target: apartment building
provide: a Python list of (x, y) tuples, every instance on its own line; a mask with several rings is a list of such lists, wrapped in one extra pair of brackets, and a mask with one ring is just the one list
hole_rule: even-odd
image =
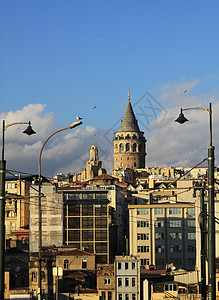
[(136, 256), (116, 256), (115, 259), (115, 278), (116, 288), (115, 292), (116, 296), (115, 299), (118, 300), (140, 300), (140, 262), (138, 257)]
[(130, 255), (138, 255), (140, 260), (141, 267), (148, 268), (149, 265), (155, 265), (157, 269), (163, 269), (167, 263), (173, 262), (176, 268), (183, 268), (187, 270), (194, 270), (196, 261), (196, 232), (195, 209), (195, 204), (191, 203), (156, 203), (158, 204), (135, 205), (129, 205), (129, 235)]

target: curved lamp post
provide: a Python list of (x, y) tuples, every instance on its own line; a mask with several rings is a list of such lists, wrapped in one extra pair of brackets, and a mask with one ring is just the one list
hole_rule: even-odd
[(190, 110), (203, 110), (209, 114), (210, 128), (210, 144), (208, 148), (208, 299), (212, 300), (216, 299), (216, 290), (215, 271), (216, 273), (215, 266), (215, 229), (214, 194), (214, 146), (212, 146), (212, 108), (210, 102), (209, 109), (200, 107), (193, 108), (189, 108), (181, 109), (180, 116), (174, 121), (182, 124), (189, 120), (184, 117), (183, 111)]
[(38, 172), (39, 190), (39, 201), (38, 206), (39, 212), (39, 237), (38, 256), (39, 263), (38, 282), (38, 299), (41, 300), (42, 292), (41, 276), (42, 270), (42, 218), (41, 199), (41, 187), (42, 183), (41, 172), (41, 160), (42, 152), (46, 144), (50, 139), (52, 137), (56, 134), (63, 131), (70, 129), (72, 129), (82, 124), (82, 122), (81, 121), (77, 121), (73, 123), (72, 123), (67, 127), (59, 130), (50, 135), (46, 140), (42, 146), (41, 150), (40, 151), (38, 164), (38, 168), (39, 174)]
[(14, 126), (12, 125), (28, 124), (28, 125), (27, 129), (22, 132), (28, 135), (31, 135), (36, 133), (32, 128), (30, 122), (18, 122), (12, 123), (5, 125), (5, 120), (3, 120), (2, 133), (2, 158), (0, 162), (0, 299), (4, 299), (4, 288), (5, 258), (5, 178), (6, 166), (6, 162), (4, 159), (4, 148), (5, 134), (5, 130), (9, 127)]

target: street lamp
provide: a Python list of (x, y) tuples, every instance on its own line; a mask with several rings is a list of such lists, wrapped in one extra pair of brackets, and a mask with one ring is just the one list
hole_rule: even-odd
[(211, 102), (209, 105), (209, 109), (200, 107), (190, 108), (181, 109), (179, 117), (175, 121), (181, 124), (189, 120), (184, 117), (183, 111), (190, 110), (203, 110), (209, 114), (210, 128), (210, 144), (208, 148), (208, 212), (208, 268), (208, 300), (212, 300), (216, 299), (216, 287), (215, 274), (216, 270), (215, 265), (215, 223), (214, 200), (214, 148), (215, 148), (212, 144), (212, 113)]
[(2, 133), (2, 158), (0, 162), (0, 299), (4, 299), (4, 281), (5, 265), (4, 267), (5, 261), (5, 178), (6, 166), (6, 162), (4, 159), (4, 149), (5, 131), (7, 128), (13, 126), (13, 125), (28, 124), (28, 125), (27, 129), (22, 133), (28, 134), (26, 135), (31, 135), (36, 133), (32, 128), (30, 122), (18, 122), (12, 123), (5, 125), (5, 120), (3, 120)]
[(41, 160), (42, 152), (46, 144), (50, 139), (52, 137), (56, 134), (60, 132), (64, 131), (68, 129), (72, 129), (82, 124), (82, 122), (81, 121), (77, 121), (72, 123), (71, 123), (68, 127), (61, 129), (55, 132), (48, 137), (42, 146), (42, 147), (40, 151), (38, 163), (38, 168), (39, 174), (38, 172), (39, 196), (39, 201), (38, 206), (39, 212), (39, 224), (38, 222), (39, 228), (39, 237), (38, 256), (39, 265), (38, 280), (38, 299), (41, 300), (42, 290), (41, 278), (42, 266), (42, 218), (41, 199), (41, 187), (42, 183), (41, 172)]

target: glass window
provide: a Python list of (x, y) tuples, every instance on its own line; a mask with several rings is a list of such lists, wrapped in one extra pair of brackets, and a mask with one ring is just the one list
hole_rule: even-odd
[(136, 265), (135, 263), (132, 263), (132, 269), (135, 269)]
[(83, 230), (82, 233), (82, 240), (85, 241), (92, 241), (93, 239), (93, 231), (91, 230)]
[(82, 205), (82, 215), (85, 216), (92, 216), (93, 214), (93, 205), (92, 204), (88, 205), (84, 205), (86, 204)]
[(136, 300), (136, 294), (132, 294), (132, 300)]
[(95, 230), (95, 240), (100, 241), (106, 241), (107, 239), (107, 231), (105, 230)]
[(104, 253), (108, 252), (107, 251), (107, 243), (95, 243), (96, 252), (99, 253), (103, 252)]
[(88, 228), (93, 227), (93, 217), (83, 217), (82, 220), (82, 227), (84, 228)]
[(125, 267), (126, 271), (128, 268), (128, 264), (129, 263), (125, 262)]
[(170, 227), (181, 227), (182, 225), (181, 220), (170, 220), (169, 223)]
[(191, 240), (195, 240), (196, 238), (196, 233), (194, 232), (189, 232), (188, 235), (188, 239)]
[(126, 287), (129, 286), (129, 279), (127, 278), (125, 278), (125, 285)]
[(70, 230), (66, 231), (68, 232), (68, 240), (71, 241), (79, 241), (80, 239), (80, 231), (78, 230)]
[(155, 208), (155, 215), (161, 215), (162, 214), (163, 216), (163, 208)]
[(107, 218), (105, 217), (96, 217), (95, 220), (95, 227), (98, 228), (106, 228), (107, 224)]
[(129, 300), (129, 294), (125, 294), (125, 300)]
[(80, 228), (80, 218), (78, 217), (69, 217), (68, 220), (68, 227), (69, 229)]
[(132, 287), (136, 286), (135, 285), (135, 283), (136, 279), (134, 278), (132, 278)]
[(82, 269), (86, 269), (87, 267), (87, 260), (84, 260), (83, 258), (82, 263)]
[(71, 216), (80, 216), (80, 205), (68, 205), (68, 215)]
[(187, 221), (188, 223), (188, 227), (196, 227), (195, 220), (193, 219), (191, 219)]
[(187, 208), (187, 214), (190, 215), (195, 215), (195, 207), (189, 207), (191, 208)]
[(149, 209), (147, 208), (137, 208), (137, 215), (148, 215), (149, 213)]
[[(100, 216), (107, 215), (107, 206), (104, 204), (105, 205), (101, 204), (103, 205), (101, 205), (96, 206), (95, 204), (95, 214), (96, 216)], [(104, 194), (105, 199), (106, 198), (106, 194)]]
[(181, 214), (181, 208), (176, 207), (174, 208), (169, 208), (169, 215), (174, 214), (174, 215), (177, 214)]
[(164, 234), (162, 233), (155, 233), (155, 239), (158, 240), (163, 240), (164, 238)]
[(108, 294), (108, 300), (112, 300), (112, 292), (109, 291)]
[(122, 294), (119, 294), (118, 296), (118, 300), (122, 300)]
[(118, 269), (121, 269), (121, 264), (122, 263), (118, 262)]
[(122, 286), (122, 278), (118, 278), (118, 285), (119, 287)]
[(160, 221), (156, 220), (155, 223), (155, 227), (164, 227), (164, 221)]

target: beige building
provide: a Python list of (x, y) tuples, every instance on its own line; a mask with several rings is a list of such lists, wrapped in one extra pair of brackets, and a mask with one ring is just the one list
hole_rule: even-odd
[(176, 267), (191, 270), (195, 269), (196, 247), (196, 234), (195, 211), (195, 205), (186, 203), (161, 203), (157, 204), (135, 205), (129, 205), (129, 235), (130, 255), (139, 255), (141, 266), (148, 268), (149, 265), (155, 265), (157, 269), (163, 269), (167, 263), (173, 262)]
[(97, 267), (97, 288), (99, 296), (100, 298), (100, 296), (105, 300), (114, 300), (115, 298), (115, 277), (114, 264), (98, 264)]
[(27, 229), (29, 225), (29, 192), (30, 188), (33, 178), (32, 176), (27, 177), (23, 177), (19, 176), (11, 178), (6, 178), (5, 190), (6, 192), (5, 215), (5, 233), (6, 243), (7, 247), (13, 247), (22, 246), (22, 244), (29, 244), (29, 233)]

